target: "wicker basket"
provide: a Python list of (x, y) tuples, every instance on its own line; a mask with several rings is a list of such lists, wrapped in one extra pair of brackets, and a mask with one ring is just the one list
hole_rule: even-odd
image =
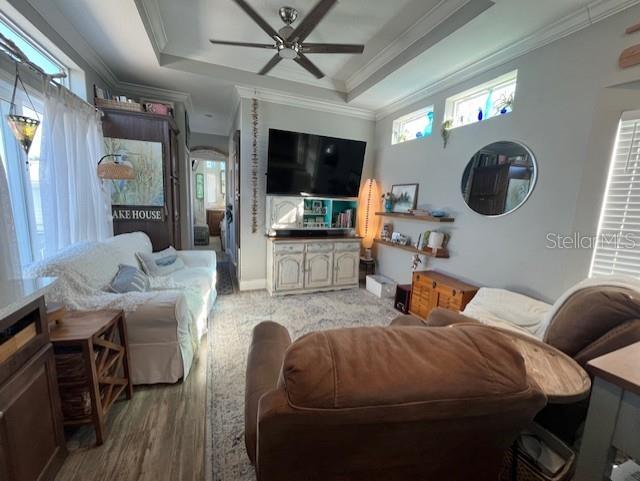
[(99, 108), (104, 108), (124, 110), (128, 111), (143, 112), (143, 108), (141, 104), (133, 102), (123, 102), (112, 100), (97, 98), (95, 98), (95, 106)]
[(83, 357), (81, 353), (56, 353), (55, 359), (56, 363), (56, 369), (60, 390), (60, 394), (63, 414), (66, 421), (86, 418), (91, 415), (92, 411), (90, 394), (88, 384), (88, 378)]
[(529, 426), (529, 430), (541, 439), (550, 447), (566, 460), (565, 466), (551, 478), (541, 471), (534, 461), (526, 454), (515, 448), (515, 446), (510, 448), (506, 455), (504, 460), (500, 477), (500, 481), (568, 481), (572, 478), (575, 467), (575, 454), (572, 449), (551, 433), (536, 424)]

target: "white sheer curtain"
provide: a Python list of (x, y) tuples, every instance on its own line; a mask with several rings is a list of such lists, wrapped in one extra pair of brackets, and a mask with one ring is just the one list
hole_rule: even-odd
[(45, 85), (44, 113), (40, 167), (40, 191), (42, 204), (45, 239), (44, 257), (51, 255), (71, 244), (86, 240), (101, 240), (113, 236), (110, 197), (97, 175), (97, 163), (103, 153), (103, 135), (99, 113), (63, 88)]
[(0, 160), (0, 281), (9, 279), (20, 278), (21, 274), (19, 263), (19, 254), (11, 201), (5, 168), (1, 158)]

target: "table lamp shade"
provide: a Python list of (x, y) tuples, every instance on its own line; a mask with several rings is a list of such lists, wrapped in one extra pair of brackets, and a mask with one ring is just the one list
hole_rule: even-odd
[(97, 169), (98, 177), (105, 180), (132, 180), (136, 178), (133, 166), (130, 162), (124, 161), (118, 162), (106, 161), (99, 164)]
[(17, 139), (27, 155), (28, 155), (30, 147), (33, 141), (40, 122), (39, 120), (14, 114), (9, 114), (7, 117), (7, 122), (16, 139)]
[(362, 242), (364, 249), (369, 249), (372, 247), (378, 228), (379, 217), (375, 215), (380, 203), (380, 193), (375, 179), (367, 179), (364, 183), (360, 193), (359, 202), (359, 216), (358, 227), (359, 235), (363, 238)]

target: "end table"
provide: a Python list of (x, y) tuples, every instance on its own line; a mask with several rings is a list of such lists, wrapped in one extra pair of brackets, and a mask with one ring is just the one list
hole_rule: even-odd
[(126, 327), (123, 312), (116, 310), (104, 310), (102, 311), (81, 311), (67, 312), (57, 325), (53, 326), (50, 332), (51, 341), (54, 347), (58, 383), (61, 396), (65, 426), (91, 424), (95, 427), (97, 445), (104, 443), (105, 431), (105, 419), (114, 402), (124, 393), (127, 399), (132, 399), (133, 390), (130, 378), (129, 356)]

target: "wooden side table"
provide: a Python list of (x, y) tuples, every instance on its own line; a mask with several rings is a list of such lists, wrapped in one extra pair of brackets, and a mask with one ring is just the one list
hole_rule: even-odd
[(586, 367), (595, 377), (580, 451), (577, 464), (575, 480), (583, 481), (601, 481), (610, 477), (617, 450), (619, 450), (635, 459), (640, 461), (640, 342), (591, 360)]
[(50, 335), (55, 351), (58, 383), (60, 391), (65, 425), (70, 426), (93, 424), (96, 431), (96, 442), (99, 446), (104, 442), (105, 426), (105, 419), (112, 405), (124, 391), (127, 399), (132, 399), (133, 390), (130, 378), (129, 357), (126, 326), (122, 311), (112, 310), (106, 311), (76, 311), (65, 314), (61, 321), (51, 329)]

